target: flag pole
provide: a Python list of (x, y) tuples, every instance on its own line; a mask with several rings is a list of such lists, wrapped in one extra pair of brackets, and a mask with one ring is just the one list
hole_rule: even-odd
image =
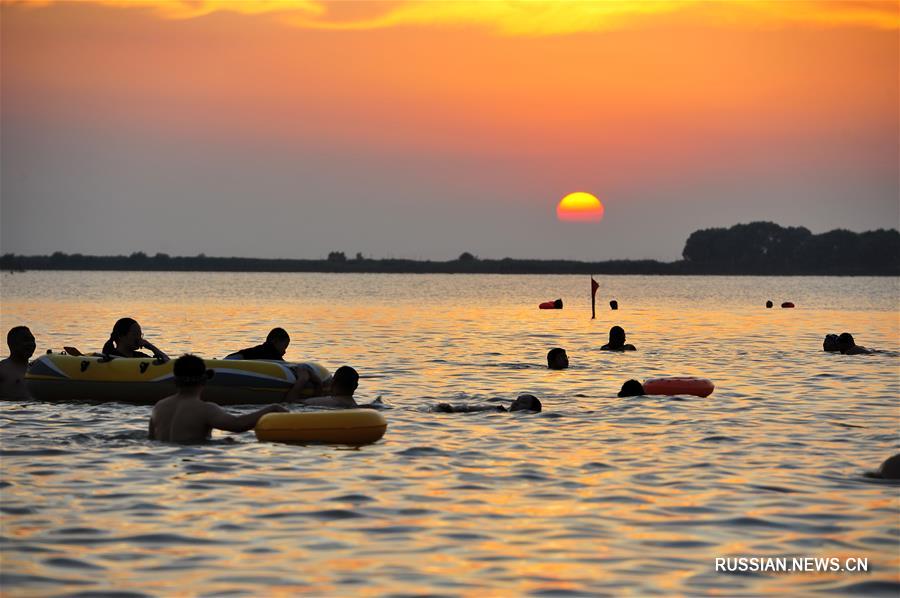
[(594, 280), (593, 275), (591, 275), (591, 295), (592, 319), (596, 319), (595, 302), (595, 295), (597, 290), (599, 286), (597, 282)]

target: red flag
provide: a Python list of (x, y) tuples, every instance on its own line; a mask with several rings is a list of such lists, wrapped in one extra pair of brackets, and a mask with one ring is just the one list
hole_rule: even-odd
[(591, 300), (592, 310), (592, 319), (595, 319), (596, 315), (595, 314), (595, 296), (597, 291), (600, 285), (594, 280), (591, 275), (591, 292), (592, 296)]

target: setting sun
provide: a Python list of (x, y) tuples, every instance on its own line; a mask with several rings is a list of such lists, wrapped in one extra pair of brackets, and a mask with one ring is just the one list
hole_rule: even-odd
[(580, 191), (568, 194), (560, 201), (557, 207), (557, 218), (562, 221), (578, 221), (582, 222), (599, 221), (603, 218), (604, 212), (604, 206), (595, 196), (589, 193)]

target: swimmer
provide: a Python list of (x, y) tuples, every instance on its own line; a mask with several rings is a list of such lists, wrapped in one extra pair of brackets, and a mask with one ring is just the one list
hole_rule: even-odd
[(307, 398), (299, 397), (299, 391), (310, 381), (316, 384), (321, 384), (309, 368), (298, 368), (296, 381), (293, 388), (288, 392), (286, 400), (298, 401), (307, 406), (341, 408), (350, 409), (359, 407), (353, 396), (358, 387), (359, 375), (355, 369), (349, 366), (341, 366), (335, 371), (330, 383), (330, 396), (322, 396)]
[(264, 414), (276, 412), (287, 412), (283, 406), (273, 404), (251, 413), (238, 416), (230, 414), (216, 404), (202, 400), (201, 396), (207, 379), (207, 370), (202, 359), (194, 355), (186, 354), (175, 361), (173, 370), (177, 392), (157, 402), (153, 408), (149, 424), (148, 439), (179, 443), (194, 443), (209, 439), (213, 428), (238, 433), (252, 429)]
[(27, 388), (24, 383), (24, 379), (30, 359), (36, 350), (36, 340), (27, 326), (16, 326), (9, 330), (7, 336), (7, 343), (10, 353), (9, 357), (0, 361), (0, 397), (8, 399), (25, 399), (30, 398)]
[(602, 346), (600, 350), (617, 351), (635, 351), (636, 349), (632, 344), (625, 344), (626, 336), (624, 329), (619, 326), (613, 326), (609, 332), (609, 340), (608, 344)]
[(900, 480), (900, 452), (890, 457), (883, 462), (877, 472), (872, 473), (870, 477), (876, 477), (884, 479)]
[(840, 351), (839, 340), (838, 335), (834, 334), (826, 334), (823, 343), (823, 351), (830, 352), (836, 352)]
[(609, 303), (610, 309), (613, 310), (618, 310), (618, 304), (617, 300), (610, 300)]
[(489, 411), (504, 412), (527, 411), (537, 413), (542, 411), (542, 405), (540, 400), (532, 394), (521, 394), (513, 401), (508, 409), (501, 405), (470, 405), (466, 404), (458, 405), (452, 405), (448, 403), (440, 403), (433, 408), (433, 411), (445, 413), (460, 413)]
[(548, 368), (550, 369), (559, 370), (568, 368), (569, 364), (568, 356), (563, 348), (556, 347), (550, 350), (547, 355)]
[(155, 358), (164, 362), (169, 360), (168, 356), (143, 337), (141, 326), (134, 319), (126, 317), (118, 320), (115, 324), (109, 339), (103, 346), (102, 353), (108, 356), (132, 358), (147, 358), (151, 356), (137, 350), (143, 348), (150, 350)]
[(771, 300), (767, 300), (765, 306), (768, 310), (769, 309), (773, 307), (773, 303)]
[(264, 343), (256, 346), (240, 350), (225, 357), (225, 359), (235, 360), (275, 360), (282, 361), (291, 340), (287, 332), (282, 328), (276, 327), (269, 332)]
[(638, 380), (630, 379), (624, 383), (617, 396), (621, 398), (625, 397), (640, 396), (646, 395), (643, 386)]
[(847, 332), (843, 332), (838, 338), (838, 349), (841, 353), (846, 355), (869, 354), (875, 351), (862, 346), (856, 345), (852, 335)]

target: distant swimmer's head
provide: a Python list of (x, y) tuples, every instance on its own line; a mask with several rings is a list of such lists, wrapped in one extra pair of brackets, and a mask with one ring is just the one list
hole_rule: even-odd
[(550, 350), (547, 355), (548, 368), (556, 370), (565, 369), (569, 367), (569, 361), (565, 349), (557, 347)]
[(521, 394), (514, 400), (510, 406), (509, 411), (523, 411), (542, 412), (542, 405), (540, 400), (535, 396), (531, 394)]
[(618, 397), (624, 397), (641, 396), (645, 394), (642, 384), (636, 380), (630, 379), (623, 384), (621, 389), (618, 394)]
[(283, 356), (286, 352), (291, 340), (285, 329), (278, 327), (271, 330), (268, 334), (265, 343), (274, 348), (279, 355)]
[(849, 332), (845, 332), (840, 334), (837, 341), (839, 350), (844, 351), (851, 348), (855, 346), (855, 342), (853, 337)]
[(112, 330), (109, 340), (104, 344), (103, 353), (110, 353), (115, 347), (121, 351), (135, 351), (142, 346), (143, 333), (141, 328), (137, 321), (129, 317), (124, 317), (116, 321)]
[(612, 300), (608, 302), (611, 309), (612, 310), (617, 310), (618, 308), (618, 303), (616, 300)]
[(36, 340), (28, 327), (24, 326), (15, 326), (8, 331), (7, 338), (7, 344), (9, 348), (11, 356), (17, 356), (25, 359), (29, 358), (34, 354), (36, 347)]
[(885, 479), (891, 479), (893, 480), (900, 479), (900, 453), (898, 453), (885, 460), (880, 467), (877, 473), (878, 477)]
[(349, 366), (341, 366), (335, 372), (332, 378), (331, 385), (331, 394), (335, 396), (343, 396), (352, 395), (358, 387), (359, 376), (356, 370)]
[(773, 303), (771, 300), (767, 300), (765, 305), (767, 309), (768, 308), (772, 308), (774, 304)]
[(562, 309), (563, 307), (563, 302), (561, 298), (558, 298), (553, 302), (556, 309)]
[(180, 389), (189, 389), (204, 386), (208, 378), (207, 369), (203, 360), (195, 355), (189, 354), (185, 354), (177, 359), (174, 363), (173, 370), (175, 385)]
[(829, 352), (835, 352), (840, 350), (839, 337), (835, 334), (827, 334), (824, 339), (823, 344), (823, 350)]
[(623, 346), (626, 340), (626, 336), (625, 332), (623, 328), (619, 326), (613, 326), (609, 332), (609, 344), (612, 346)]

